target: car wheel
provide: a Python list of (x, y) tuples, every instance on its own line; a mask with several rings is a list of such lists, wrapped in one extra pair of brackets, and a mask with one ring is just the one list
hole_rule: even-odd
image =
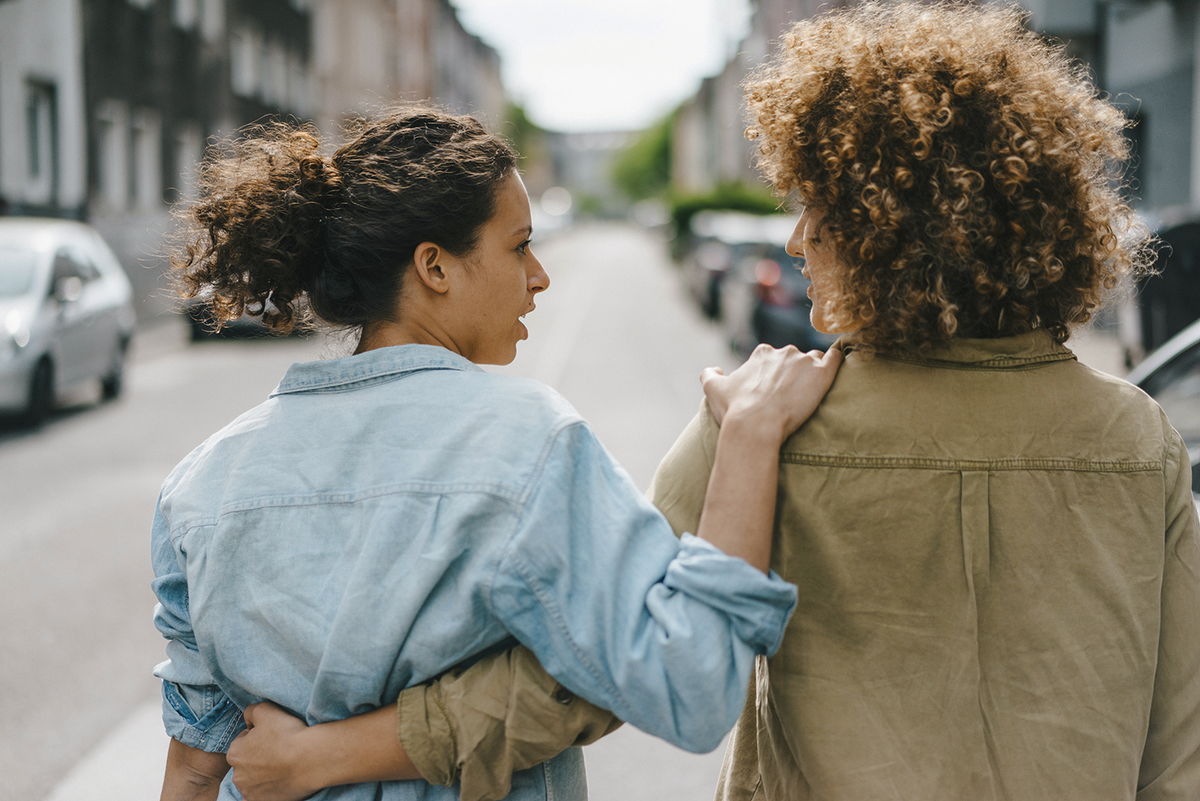
[(101, 382), (102, 398), (107, 401), (116, 399), (122, 391), (124, 366), (127, 348), (127, 344), (123, 338), (117, 342), (114, 363), (109, 373), (102, 377)]
[(721, 289), (719, 281), (716, 277), (712, 277), (708, 282), (703, 303), (701, 304), (703, 313), (711, 320), (718, 320), (721, 316)]
[(53, 410), (56, 398), (53, 365), (49, 358), (42, 358), (36, 366), (31, 380), (27, 405), (23, 417), (23, 421), (26, 425), (35, 427), (43, 423)]

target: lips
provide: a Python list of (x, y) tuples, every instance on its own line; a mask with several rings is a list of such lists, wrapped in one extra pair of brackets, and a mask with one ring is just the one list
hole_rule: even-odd
[(524, 340), (528, 338), (528, 330), (523, 321), (528, 314), (535, 310), (536, 306), (531, 306), (527, 311), (519, 315), (518, 324), (521, 330), (520, 339)]

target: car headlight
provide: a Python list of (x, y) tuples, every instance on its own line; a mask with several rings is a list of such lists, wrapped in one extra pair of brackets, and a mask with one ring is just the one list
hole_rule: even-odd
[(22, 348), (28, 345), (30, 340), (30, 332), (18, 311), (11, 311), (5, 316), (3, 332), (0, 336), (0, 358), (6, 359), (11, 358)]

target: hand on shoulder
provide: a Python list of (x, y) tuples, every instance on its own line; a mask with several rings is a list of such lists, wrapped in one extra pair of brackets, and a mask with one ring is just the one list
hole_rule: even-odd
[(811, 416), (832, 384), (842, 360), (842, 351), (834, 347), (824, 352), (817, 350), (802, 352), (792, 345), (779, 349), (760, 344), (745, 363), (726, 377), (719, 368), (708, 368), (703, 371), (701, 380), (711, 411), (719, 424), (735, 420), (758, 431), (765, 437), (777, 437), (781, 442)]

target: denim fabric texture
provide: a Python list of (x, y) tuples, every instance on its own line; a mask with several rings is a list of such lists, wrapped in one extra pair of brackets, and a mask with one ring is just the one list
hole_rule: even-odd
[[(393, 701), (401, 691), (514, 638), (532, 650), (550, 674), (568, 689), (637, 726), (692, 751), (712, 750), (739, 716), (756, 654), (775, 653), (796, 600), (795, 587), (688, 535), (679, 540), (567, 402), (539, 382), (492, 374), (439, 347), (408, 345), (332, 360), (293, 365), (270, 398), (207, 440), (178, 465), (164, 485), (152, 527), (156, 624), (168, 642), (167, 660), (154, 671), (164, 682), (164, 719), (169, 735), (206, 750), (222, 751), (241, 725), (240, 708), (266, 698), (314, 723), (343, 718)], [(586, 797), (580, 749), (571, 749), (550, 762), (514, 776), (512, 799)], [(397, 782), (330, 788), (318, 798), (376, 799), (456, 798), (459, 788)], [(227, 777), (221, 798), (239, 798)]]

